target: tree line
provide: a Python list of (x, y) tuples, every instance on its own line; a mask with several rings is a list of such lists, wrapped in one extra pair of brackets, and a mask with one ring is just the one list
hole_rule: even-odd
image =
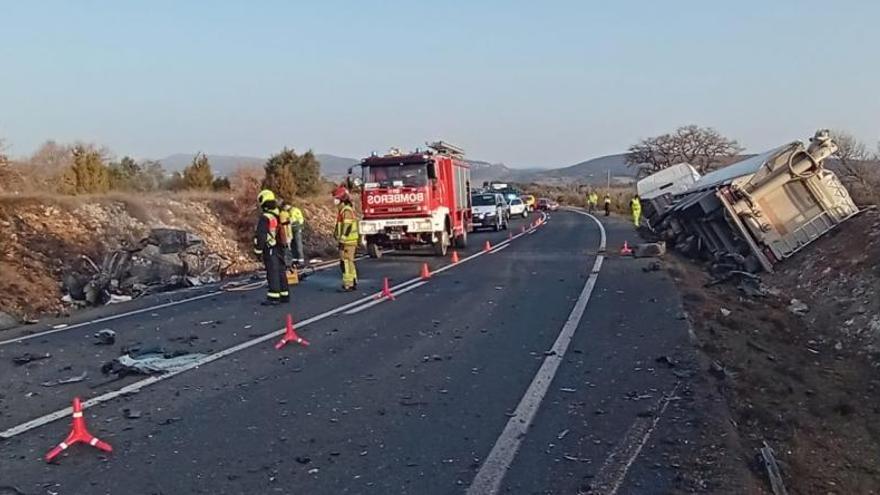
[[(149, 160), (138, 161), (128, 156), (115, 160), (107, 149), (81, 143), (66, 145), (49, 140), (28, 158), (14, 161), (4, 154), (4, 140), (0, 140), (0, 192), (52, 192), (65, 195), (98, 194), (114, 191), (131, 192), (149, 192), (165, 190), (224, 191), (231, 189), (230, 178), (214, 174), (207, 154), (199, 152), (182, 171), (168, 173), (159, 161)], [(261, 187), (269, 187), (286, 199), (297, 195), (306, 196), (317, 193), (321, 185), (320, 164), (312, 151), (297, 155), (292, 149), (285, 148), (269, 158), (264, 166)]]

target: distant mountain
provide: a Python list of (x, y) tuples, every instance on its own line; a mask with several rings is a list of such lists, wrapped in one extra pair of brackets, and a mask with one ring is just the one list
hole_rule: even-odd
[(625, 164), (625, 154), (616, 154), (596, 158), (565, 167), (553, 169), (542, 169), (538, 168), (520, 169), (511, 168), (499, 163), (492, 164), (484, 161), (470, 160), (473, 182), (478, 183), (487, 181), (532, 182), (549, 184), (572, 183), (606, 183), (610, 171), (611, 181), (617, 183), (633, 182), (637, 170)]
[[(234, 172), (236, 168), (242, 167), (263, 166), (267, 159), (258, 157), (226, 155), (207, 155), (210, 164), (215, 175), (227, 176)], [(321, 165), (322, 174), (328, 177), (336, 177), (344, 175), (349, 167), (360, 162), (354, 159), (327, 154), (315, 154)], [(164, 158), (159, 161), (166, 170), (170, 172), (181, 171), (190, 164), (193, 158), (194, 154), (177, 153)]]

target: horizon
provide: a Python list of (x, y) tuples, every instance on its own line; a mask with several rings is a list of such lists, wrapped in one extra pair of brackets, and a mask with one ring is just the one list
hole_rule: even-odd
[[(0, 134), (11, 156), (27, 156), (46, 140), (91, 142), (109, 148), (115, 155), (154, 158), (200, 149), (211, 155), (267, 156), (284, 147), (354, 158), (395, 146), (441, 138), (462, 146), (474, 158), (515, 168), (559, 168), (622, 152), (639, 140), (689, 124), (714, 127), (755, 154), (793, 140), (805, 141), (819, 127), (848, 131), (874, 150), (880, 137), (880, 66), (858, 63), (872, 58), (880, 36), (872, 21), (880, 16), (880, 4), (799, 2), (768, 5), (752, 0), (735, 5), (709, 5), (691, 1), (673, 8), (648, 2), (593, 7), (569, 0), (547, 6), (505, 3), (368, 6), (344, 0), (317, 5), (159, 2), (101, 3), (90, 9), (57, 0), (8, 6), (0, 36), (6, 75), (0, 81)], [(802, 36), (803, 25), (810, 25), (810, 38)], [(428, 26), (411, 35), (411, 26)]]

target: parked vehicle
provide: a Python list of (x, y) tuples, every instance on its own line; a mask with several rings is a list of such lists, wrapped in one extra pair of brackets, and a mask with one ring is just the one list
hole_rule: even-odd
[(536, 200), (535, 196), (530, 194), (525, 194), (527, 195), (522, 195), (521, 198), (523, 200), (526, 205), (528, 210), (533, 212), (536, 208)]
[(433, 247), (435, 255), (445, 256), (450, 243), (460, 248), (466, 247), (467, 233), (471, 230), (470, 169), (464, 158), (463, 150), (447, 143), (440, 141), (429, 144), (429, 150), (404, 154), (395, 149), (384, 156), (373, 155), (361, 161), (363, 190), (361, 196), (363, 219), (360, 223), (360, 231), (370, 257), (379, 258), (384, 248), (409, 248), (420, 245)]
[(473, 226), (474, 230), (481, 228), (491, 228), (496, 231), (508, 228), (510, 216), (510, 208), (502, 194), (493, 192), (484, 193), (473, 195), (471, 199), (473, 219)]
[(549, 211), (557, 211), (559, 207), (559, 203), (558, 202), (554, 200), (550, 200), (549, 205)]
[(522, 216), (522, 218), (527, 218), (529, 213), (528, 208), (526, 204), (521, 198), (515, 198), (509, 202), (510, 212), (510, 217), (518, 216)]
[(537, 209), (544, 211), (555, 211), (559, 209), (559, 205), (556, 201), (546, 198), (540, 198), (537, 203)]

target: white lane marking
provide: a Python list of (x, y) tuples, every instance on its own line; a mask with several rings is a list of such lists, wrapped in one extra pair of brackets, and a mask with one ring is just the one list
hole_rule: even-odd
[(501, 245), (490, 251), (490, 254), (494, 254), (507, 248), (511, 245), (509, 244), (503, 244), (505, 245)]
[[(0, 346), (16, 343), (57, 333), (71, 330), (91, 325), (107, 322), (126, 317), (140, 314), (200, 300), (223, 294), (226, 291), (218, 290), (201, 295), (151, 306), (147, 307), (107, 316), (92, 320), (66, 326), (62, 328), (52, 329), (36, 333), (24, 335), (6, 340), (0, 342)], [(327, 269), (334, 266), (338, 266), (338, 262), (329, 262), (326, 264), (322, 264), (316, 267), (314, 271), (319, 271)], [(362, 256), (357, 259), (362, 259), (367, 256)]]
[(607, 495), (616, 495), (627, 475), (630, 468), (639, 455), (649, 439), (678, 389), (680, 384), (676, 383), (675, 387), (670, 392), (660, 399), (653, 409), (654, 415), (652, 420), (645, 418), (637, 418), (620, 443), (608, 457), (599, 472), (591, 483), (591, 493)]
[[(514, 412), (468, 489), (467, 495), (493, 495), (499, 492), (503, 479), (513, 460), (553, 380), (582, 317), (595, 285), (604, 257), (598, 254), (588, 278), (567, 320), (563, 326), (549, 354), (545, 359)], [(600, 251), (605, 248), (604, 228), (598, 218), (586, 214), (596, 222), (602, 234), (600, 238)]]
[[(137, 392), (144, 388), (238, 352), (280, 336), (286, 332), (286, 328), (282, 328), (272, 332), (207, 356), (184, 367), (165, 374), (151, 376), (118, 389), (92, 398), (82, 403), (83, 409), (99, 404), (113, 400), (126, 394)], [(28, 431), (69, 416), (72, 412), (72, 407), (66, 407), (0, 432), (0, 439), (8, 439)], [(381, 292), (377, 292), (302, 321), (295, 324), (300, 328), (373, 300)], [(434, 275), (453, 268), (487, 253), (483, 250), (462, 259), (456, 264), (449, 264), (434, 271)], [(418, 282), (423, 282), (419, 276), (391, 287), (392, 292)], [(507, 243), (523, 234), (520, 234), (503, 243)]]
[[(350, 315), (358, 313), (382, 303), (388, 299), (383, 297), (381, 299), (377, 299), (358, 307), (348, 310), (343, 314)], [(411, 285), (402, 289), (396, 291), (392, 291), (392, 293), (395, 297), (399, 295), (410, 291), (422, 286), (428, 282), (423, 280), (417, 283)]]

